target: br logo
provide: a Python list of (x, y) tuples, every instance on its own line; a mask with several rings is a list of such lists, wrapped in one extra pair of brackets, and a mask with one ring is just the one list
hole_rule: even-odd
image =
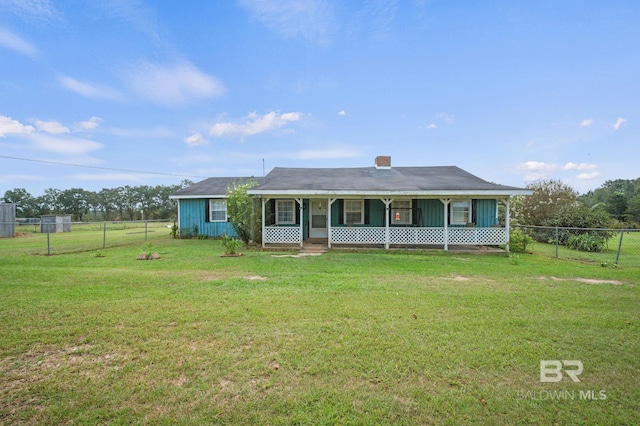
[(540, 382), (560, 382), (563, 377), (563, 371), (574, 382), (580, 382), (579, 376), (583, 371), (583, 362), (576, 360), (540, 360)]

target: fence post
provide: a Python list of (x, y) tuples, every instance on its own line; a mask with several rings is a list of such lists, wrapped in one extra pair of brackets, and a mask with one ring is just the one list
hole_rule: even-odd
[(556, 226), (555, 229), (555, 240), (556, 258), (560, 257), (559, 256), (558, 252), (559, 248), (559, 239), (558, 230), (558, 226)]
[(147, 241), (147, 233), (148, 225), (148, 221), (145, 221), (145, 241)]
[(107, 224), (105, 220), (103, 223), (103, 247), (101, 248), (105, 249), (106, 247), (106, 228)]
[(47, 230), (47, 255), (48, 255), (52, 254), (50, 252), (50, 233), (48, 227)]
[(618, 249), (615, 262), (615, 265), (618, 266), (619, 259), (620, 255), (622, 242), (623, 238), (624, 231), (621, 231), (620, 236), (619, 242)]

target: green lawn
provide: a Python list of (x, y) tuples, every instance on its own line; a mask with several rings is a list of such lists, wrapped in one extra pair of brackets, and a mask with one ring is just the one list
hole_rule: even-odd
[(583, 262), (589, 262), (610, 267), (615, 265), (617, 260), (618, 267), (628, 267), (640, 269), (640, 231), (635, 230), (633, 231), (626, 231), (622, 236), (622, 242), (620, 232), (615, 233), (608, 241), (605, 249), (601, 252), (588, 252), (571, 249), (563, 245), (558, 246), (556, 251), (556, 245), (537, 242), (533, 242), (526, 250), (547, 256), (555, 257)]
[[(152, 249), (161, 255), (161, 260), (135, 261), (144, 243), (97, 251), (43, 257), (21, 249), (30, 238), (0, 239), (0, 423), (47, 424), (79, 423), (244, 424), (637, 424), (640, 414), (640, 274), (637, 268), (604, 268), (597, 264), (569, 262), (536, 255), (476, 255), (436, 252), (333, 252), (317, 257), (272, 257), (272, 253), (245, 249), (242, 258), (223, 258), (219, 240), (172, 240), (167, 236), (154, 240)], [(541, 360), (579, 360), (585, 365), (578, 384), (565, 377), (560, 383), (540, 383)]]

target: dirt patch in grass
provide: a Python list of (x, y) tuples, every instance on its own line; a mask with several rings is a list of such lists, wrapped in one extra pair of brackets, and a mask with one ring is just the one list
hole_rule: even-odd
[[(574, 281), (587, 284), (610, 284), (621, 285), (622, 283), (621, 281), (613, 280), (596, 279), (578, 278), (560, 278), (552, 276), (549, 278), (553, 281)], [(546, 277), (541, 277), (541, 279), (546, 279)]]
[(246, 279), (252, 281), (263, 281), (268, 279), (265, 277), (260, 276), (256, 275), (251, 275), (253, 276), (249, 276), (243, 277)]

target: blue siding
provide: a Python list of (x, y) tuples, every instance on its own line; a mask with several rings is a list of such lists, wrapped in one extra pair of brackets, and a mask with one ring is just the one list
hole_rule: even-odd
[(376, 199), (371, 199), (369, 202), (369, 222), (370, 226), (385, 226), (385, 211), (386, 211), (384, 203), (380, 200)]
[(426, 227), (444, 227), (444, 205), (440, 200), (436, 199), (419, 199), (417, 207), (422, 209), (422, 219), (420, 225)]
[(476, 226), (481, 227), (491, 227), (497, 223), (496, 214), (497, 205), (497, 201), (493, 199), (477, 199), (475, 205), (476, 210), (475, 212)]
[(236, 237), (237, 235), (231, 223), (227, 222), (207, 222), (206, 218), (208, 206), (208, 199), (180, 199), (179, 204), (180, 213), (179, 215), (180, 221), (179, 226), (181, 230), (192, 232), (194, 225), (198, 227), (198, 233), (212, 237), (219, 237), (225, 235)]

